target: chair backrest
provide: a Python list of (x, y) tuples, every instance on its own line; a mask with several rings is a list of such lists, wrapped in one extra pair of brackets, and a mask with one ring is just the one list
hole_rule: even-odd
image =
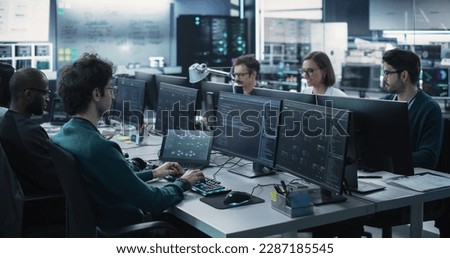
[(442, 145), (440, 154), (436, 168), (437, 171), (445, 172), (446, 173), (450, 173), (450, 123), (450, 119), (445, 118), (447, 119), (444, 119), (444, 133)]
[(0, 237), (21, 237), (22, 226), (23, 210), (24, 196), (19, 182), (13, 172), (8, 161), (5, 153), (0, 144)]
[(67, 229), (66, 227), (68, 237), (96, 237), (97, 235), (95, 214), (91, 198), (86, 191), (78, 167), (78, 163), (73, 155), (50, 141), (48, 143), (49, 151), (55, 165), (59, 179), (63, 188), (66, 199), (67, 211)]
[(7, 63), (1, 62), (0, 63), (0, 106), (7, 107), (9, 107), (9, 105), (11, 97), (10, 98), (9, 82), (11, 77), (14, 73), (15, 72), (14, 67)]

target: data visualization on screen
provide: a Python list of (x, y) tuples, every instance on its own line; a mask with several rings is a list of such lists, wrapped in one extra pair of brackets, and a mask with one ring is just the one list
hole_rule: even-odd
[(346, 149), (348, 134), (349, 113), (347, 111), (334, 109), (327, 107), (292, 101), (284, 100), (282, 105), (280, 121), (280, 129), (278, 133), (276, 157), (276, 167), (300, 177), (321, 187), (321, 195), (312, 201), (317, 204), (331, 202), (342, 201), (342, 185), (345, 167)]
[(227, 92), (220, 92), (219, 96), (217, 112), (218, 118), (218, 124), (215, 130), (215, 135), (213, 143), (213, 149), (218, 150), (229, 155), (253, 161), (253, 168), (243, 167), (236, 167), (228, 171), (249, 177), (255, 177), (273, 173), (271, 169), (274, 164), (274, 154), (276, 139), (278, 117), (280, 105), (280, 101), (262, 97), (254, 96), (248, 96), (240, 94), (235, 94)]

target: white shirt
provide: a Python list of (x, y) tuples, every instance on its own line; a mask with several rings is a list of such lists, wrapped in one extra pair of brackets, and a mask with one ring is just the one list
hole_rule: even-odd
[[(328, 87), (326, 91), (323, 95), (332, 96), (340, 96), (344, 97), (349, 96), (341, 90), (333, 87)], [(302, 90), (301, 93), (312, 94), (313, 88), (314, 87), (309, 86)]]

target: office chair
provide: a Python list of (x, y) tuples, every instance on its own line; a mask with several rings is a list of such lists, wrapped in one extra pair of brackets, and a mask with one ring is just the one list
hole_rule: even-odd
[(5, 107), (9, 107), (10, 99), (9, 82), (11, 77), (14, 73), (15, 71), (13, 66), (7, 63), (1, 62), (0, 63), (0, 106)]
[(0, 237), (21, 237), (23, 209), (24, 197), (21, 187), (10, 166), (3, 149), (0, 144), (0, 216)]
[(151, 236), (164, 237), (162, 236), (176, 237), (180, 236), (175, 228), (169, 223), (162, 221), (157, 221), (145, 222), (122, 227), (112, 230), (105, 230), (99, 227), (97, 221), (93, 202), (85, 189), (84, 183), (79, 172), (78, 163), (73, 155), (50, 141), (48, 142), (50, 154), (55, 162), (56, 169), (64, 191), (66, 199), (67, 211), (67, 226), (66, 224), (67, 237), (136, 237)]
[(31, 204), (39, 206), (47, 202), (59, 201), (63, 198), (63, 194), (28, 195), (24, 195), (20, 183), (16, 177), (8, 161), (3, 149), (0, 144), (0, 219), (0, 237), (61, 237), (65, 235), (64, 223), (60, 224), (56, 223), (41, 222), (41, 224), (26, 225), (23, 223), (25, 217), (33, 217), (32, 211), (26, 208)]

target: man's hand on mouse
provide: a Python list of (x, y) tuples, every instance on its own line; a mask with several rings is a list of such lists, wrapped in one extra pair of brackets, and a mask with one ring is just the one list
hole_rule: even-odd
[(164, 178), (164, 177), (169, 175), (173, 176), (178, 177), (183, 173), (183, 170), (181, 166), (176, 162), (166, 162), (157, 168), (153, 169), (153, 177), (156, 178)]
[(204, 181), (205, 177), (202, 171), (198, 169), (194, 169), (196, 170), (189, 170), (184, 173), (181, 178), (186, 179), (191, 185), (196, 183), (199, 181)]

